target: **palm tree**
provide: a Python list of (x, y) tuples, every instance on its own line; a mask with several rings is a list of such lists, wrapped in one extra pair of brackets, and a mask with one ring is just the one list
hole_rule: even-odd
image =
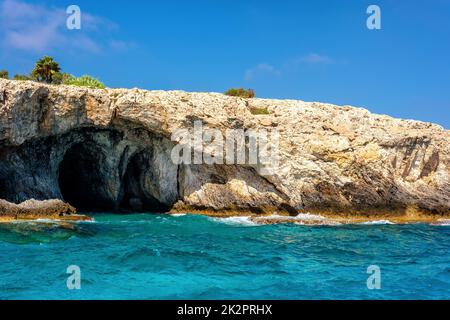
[(0, 78), (9, 79), (9, 76), (8, 71), (4, 70), (0, 70)]
[(32, 72), (32, 76), (38, 81), (49, 83), (52, 83), (54, 74), (60, 72), (60, 67), (58, 63), (51, 57), (47, 56), (42, 57), (44, 58), (39, 59), (36, 63), (34, 68)]

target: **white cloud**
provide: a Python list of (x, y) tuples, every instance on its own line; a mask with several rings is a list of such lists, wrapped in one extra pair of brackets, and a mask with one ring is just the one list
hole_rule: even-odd
[(109, 45), (113, 50), (118, 51), (125, 51), (131, 49), (133, 49), (137, 47), (137, 44), (133, 42), (129, 42), (117, 40), (111, 40), (110, 42), (109, 40)]
[(307, 55), (299, 58), (297, 61), (298, 63), (317, 64), (328, 64), (333, 63), (333, 60), (327, 56), (326, 55), (322, 55), (315, 53), (311, 53)]
[(295, 70), (300, 67), (304, 65), (324, 65), (335, 64), (335, 61), (328, 56), (315, 53), (312, 53), (292, 59), (288, 60), (283, 66), (283, 70)]
[(3, 50), (12, 50), (12, 49), (43, 53), (56, 49), (73, 50), (77, 51), (81, 50), (93, 53), (99, 53), (108, 49), (115, 49), (115, 43), (122, 43), (121, 48), (125, 47), (125, 42), (108, 37), (112, 30), (117, 29), (117, 25), (107, 19), (89, 14), (82, 11), (81, 16), (82, 21), (81, 30), (68, 30), (66, 27), (66, 20), (68, 16), (64, 8), (51, 8), (43, 5), (31, 4), (18, 0), (4, 0), (0, 5), (0, 39)]
[(246, 69), (245, 76), (244, 76), (246, 81), (250, 81), (259, 76), (266, 75), (280, 76), (281, 72), (271, 65), (266, 63), (261, 63), (254, 67), (247, 70)]
[(312, 64), (328, 64), (333, 63), (333, 61), (330, 57), (322, 55), (315, 53), (311, 53), (301, 58), (300, 59), (301, 62)]
[(60, 10), (59, 15), (57, 10), (49, 11), (42, 7), (12, 0), (5, 0), (0, 7), (0, 24), (2, 37), (2, 41), (7, 48), (26, 49), (34, 51), (44, 51), (51, 43), (59, 42), (63, 39), (58, 31), (58, 25), (64, 22), (64, 11)]
[(321, 55), (316, 53), (310, 53), (310, 54), (298, 57), (294, 59), (289, 60), (281, 66), (277, 67), (267, 63), (261, 63), (254, 67), (246, 70), (243, 78), (247, 81), (251, 81), (257, 78), (261, 77), (265, 75), (277, 76), (281, 76), (286, 73), (296, 69), (302, 65), (317, 65), (321, 64), (325, 65), (329, 64), (333, 64), (336, 62), (329, 57), (325, 55)]

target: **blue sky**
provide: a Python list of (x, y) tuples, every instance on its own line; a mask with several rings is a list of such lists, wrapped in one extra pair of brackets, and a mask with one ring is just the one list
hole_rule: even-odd
[[(228, 88), (241, 86), (255, 89), (258, 97), (298, 99), (364, 107), (374, 112), (405, 118), (434, 122), (450, 129), (450, 0), (410, 1), (395, 0), (385, 1), (333, 0), (297, 1), (224, 1), (220, 0), (160, 1), (98, 1), (84, 0), (60, 1), (0, 0), (0, 69), (8, 69), (10, 74), (29, 73), (36, 59), (45, 54), (55, 57), (65, 71), (76, 75), (89, 74), (99, 78), (109, 87), (139, 87), (147, 89), (174, 89), (222, 92)], [(82, 10), (82, 29), (69, 31), (65, 26), (67, 15), (64, 10), (71, 4), (77, 4)], [(367, 8), (371, 3), (381, 7), (382, 30), (370, 30), (366, 28)]]

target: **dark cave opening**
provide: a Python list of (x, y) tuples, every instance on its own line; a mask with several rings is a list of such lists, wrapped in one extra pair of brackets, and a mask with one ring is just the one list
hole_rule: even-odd
[(64, 200), (80, 211), (87, 212), (150, 212), (159, 213), (166, 212), (170, 209), (169, 205), (164, 204), (157, 199), (159, 187), (156, 182), (154, 170), (151, 160), (151, 151), (139, 152), (131, 157), (121, 178), (116, 170), (108, 161), (107, 153), (94, 142), (84, 141), (73, 146), (67, 150), (59, 166), (59, 174), (58, 179), (60, 191)]
[(114, 200), (107, 189), (107, 171), (104, 166), (106, 157), (102, 149), (92, 142), (83, 142), (73, 146), (66, 152), (62, 161), (59, 167), (59, 187), (64, 200), (82, 211), (107, 211), (116, 209), (116, 205)]
[(154, 184), (154, 172), (149, 158), (151, 153), (149, 152), (140, 152), (131, 157), (122, 180), (120, 208), (121, 210), (137, 212), (152, 212), (159, 213), (166, 212), (171, 208), (167, 205), (162, 203), (156, 198), (155, 193), (160, 187)]

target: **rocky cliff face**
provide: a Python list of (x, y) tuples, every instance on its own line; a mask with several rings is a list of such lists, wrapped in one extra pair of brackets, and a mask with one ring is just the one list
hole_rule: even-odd
[[(339, 214), (394, 213), (406, 214), (410, 211), (434, 214), (450, 214), (450, 132), (434, 124), (398, 119), (369, 113), (366, 109), (289, 100), (241, 99), (214, 93), (190, 93), (179, 91), (154, 91), (115, 89), (91, 89), (4, 80), (0, 79), (0, 198), (17, 203), (30, 199), (63, 199), (79, 209), (114, 210), (125, 209), (155, 211), (207, 211), (219, 214), (233, 212), (288, 212), (317, 212)], [(279, 133), (279, 168), (271, 175), (261, 175), (261, 166), (214, 164), (174, 164), (170, 156), (175, 143), (170, 136), (177, 129), (190, 129), (197, 119), (206, 127), (219, 129), (238, 128), (246, 129), (275, 128)], [(268, 114), (254, 115), (251, 110), (267, 110)]]

